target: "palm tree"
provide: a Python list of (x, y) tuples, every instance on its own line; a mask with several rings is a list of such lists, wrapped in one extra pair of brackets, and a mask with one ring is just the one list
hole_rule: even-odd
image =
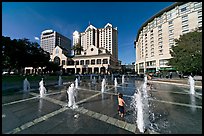
[(72, 48), (73, 51), (74, 49), (74, 55), (80, 55), (81, 53), (82, 50), (83, 52), (83, 47), (79, 44), (81, 43), (79, 43), (75, 44)]

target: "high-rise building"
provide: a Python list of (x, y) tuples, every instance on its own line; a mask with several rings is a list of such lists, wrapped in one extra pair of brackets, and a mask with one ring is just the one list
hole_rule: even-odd
[(107, 23), (104, 28), (98, 28), (98, 29), (92, 25), (91, 24), (86, 28), (85, 32), (82, 32), (80, 33), (76, 31), (73, 33), (73, 45), (77, 44), (78, 42), (82, 46), (84, 51), (85, 51), (89, 48), (88, 47), (92, 45), (98, 48), (103, 48), (110, 52), (111, 55), (116, 59), (118, 59), (118, 34), (117, 27), (115, 28), (109, 23)]
[(46, 30), (42, 32), (41, 35), (41, 41), (40, 45), (42, 49), (43, 48), (46, 51), (50, 53), (52, 56), (53, 50), (56, 46), (60, 46), (67, 49), (68, 51), (68, 55), (71, 55), (71, 40), (68, 38), (62, 35), (55, 31), (51, 30)]
[[(79, 51), (75, 51), (75, 53), (74, 57), (67, 57), (64, 55), (62, 55), (65, 49), (61, 48), (57, 48), (59, 47), (54, 48), (52, 57), (51, 59), (56, 62), (59, 62), (59, 65), (61, 65), (64, 72), (69, 73), (75, 73), (84, 74), (88, 73), (107, 74), (118, 72), (119, 72), (120, 68), (120, 62), (118, 59), (118, 41), (117, 28), (113, 28), (111, 24), (109, 23), (103, 28), (97, 29), (97, 28), (90, 24), (89, 25), (84, 32), (78, 33), (80, 32), (75, 31), (73, 34), (73, 46), (78, 45), (82, 46), (83, 50)], [(58, 52), (61, 51), (62, 53), (55, 53)]]
[(198, 28), (202, 28), (202, 2), (177, 2), (162, 10), (153, 16), (144, 23), (140, 28), (137, 35), (135, 42), (134, 42), (136, 50), (136, 62), (135, 69), (138, 74), (148, 72), (154, 72), (164, 70), (173, 70), (173, 67), (167, 65), (168, 59), (172, 58), (170, 52), (172, 45), (175, 45), (174, 39), (179, 39), (180, 35), (193, 31)]

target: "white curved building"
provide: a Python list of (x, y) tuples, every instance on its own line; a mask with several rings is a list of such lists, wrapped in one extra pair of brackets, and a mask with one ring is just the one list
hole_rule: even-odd
[(177, 2), (162, 10), (153, 16), (149, 19), (142, 25), (138, 31), (136, 39), (134, 43), (136, 50), (136, 60), (135, 69), (138, 74), (148, 72), (153, 73), (158, 71), (167, 70), (174, 70), (174, 68), (166, 65), (166, 64), (171, 57), (170, 52), (172, 45), (174, 45), (174, 39), (178, 39), (182, 35), (186, 33), (190, 32), (198, 28), (202, 28), (202, 2)]

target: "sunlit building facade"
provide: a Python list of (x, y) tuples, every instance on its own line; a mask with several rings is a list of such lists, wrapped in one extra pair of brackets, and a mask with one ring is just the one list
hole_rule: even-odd
[(68, 51), (68, 55), (71, 55), (71, 41), (70, 39), (55, 31), (51, 30), (46, 30), (42, 32), (41, 35), (41, 39), (40, 44), (41, 48), (42, 48), (46, 51), (50, 53), (52, 56), (53, 51), (56, 46), (60, 46), (66, 48)]
[(134, 43), (136, 50), (136, 62), (135, 69), (138, 74), (148, 72), (152, 73), (163, 70), (175, 70), (170, 66), (166, 65), (168, 61), (171, 57), (170, 52), (172, 45), (176, 45), (174, 39), (178, 39), (182, 35), (186, 33), (190, 32), (202, 27), (202, 2), (177, 2), (162, 10), (153, 16), (144, 23), (140, 28), (137, 34), (136, 39)]

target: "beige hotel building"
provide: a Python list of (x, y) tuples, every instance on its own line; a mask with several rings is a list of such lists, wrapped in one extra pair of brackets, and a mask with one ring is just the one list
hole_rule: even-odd
[[(75, 54), (72, 58), (71, 53), (71, 40), (53, 30), (46, 30), (41, 33), (41, 47), (46, 51), (50, 53), (50, 61), (53, 61), (62, 67), (63, 73), (76, 74), (93, 74), (91, 73), (100, 74), (109, 74), (120, 71), (121, 67), (120, 68), (121, 63), (118, 59), (118, 34), (117, 27), (113, 28), (112, 24), (107, 23), (104, 28), (97, 28), (90, 24), (85, 31), (80, 33), (76, 31), (73, 34), (73, 46), (79, 43), (83, 48), (80, 54)], [(36, 70), (31, 67), (25, 67), (25, 73), (34, 73)], [(38, 68), (36, 72), (40, 72), (45, 68)]]
[(134, 46), (136, 49), (136, 58), (135, 69), (138, 74), (141, 74), (147, 72), (151, 72), (153, 73), (158, 71), (167, 70), (174, 70), (174, 68), (166, 65), (166, 64), (171, 57), (170, 52), (172, 45), (175, 45), (174, 39), (178, 39), (182, 35), (189, 32), (193, 31), (198, 28), (202, 28), (202, 2), (177, 2), (162, 10), (153, 16), (144, 23), (140, 28), (137, 34), (136, 41), (135, 39)]
[(83, 48), (83, 50), (80, 55), (75, 54), (72, 58), (69, 57), (64, 53), (68, 52), (62, 47), (58, 46), (54, 49), (52, 54), (51, 56), (51, 60), (56, 62), (63, 67), (63, 72), (67, 73), (84, 74), (98, 73), (103, 74), (109, 74), (120, 70), (120, 62), (118, 59), (118, 33), (117, 28), (113, 28), (112, 24), (108, 23), (107, 23), (104, 28), (97, 28), (90, 24), (89, 25), (84, 32), (78, 33), (80, 32), (75, 31), (73, 34), (73, 46), (79, 43)]

